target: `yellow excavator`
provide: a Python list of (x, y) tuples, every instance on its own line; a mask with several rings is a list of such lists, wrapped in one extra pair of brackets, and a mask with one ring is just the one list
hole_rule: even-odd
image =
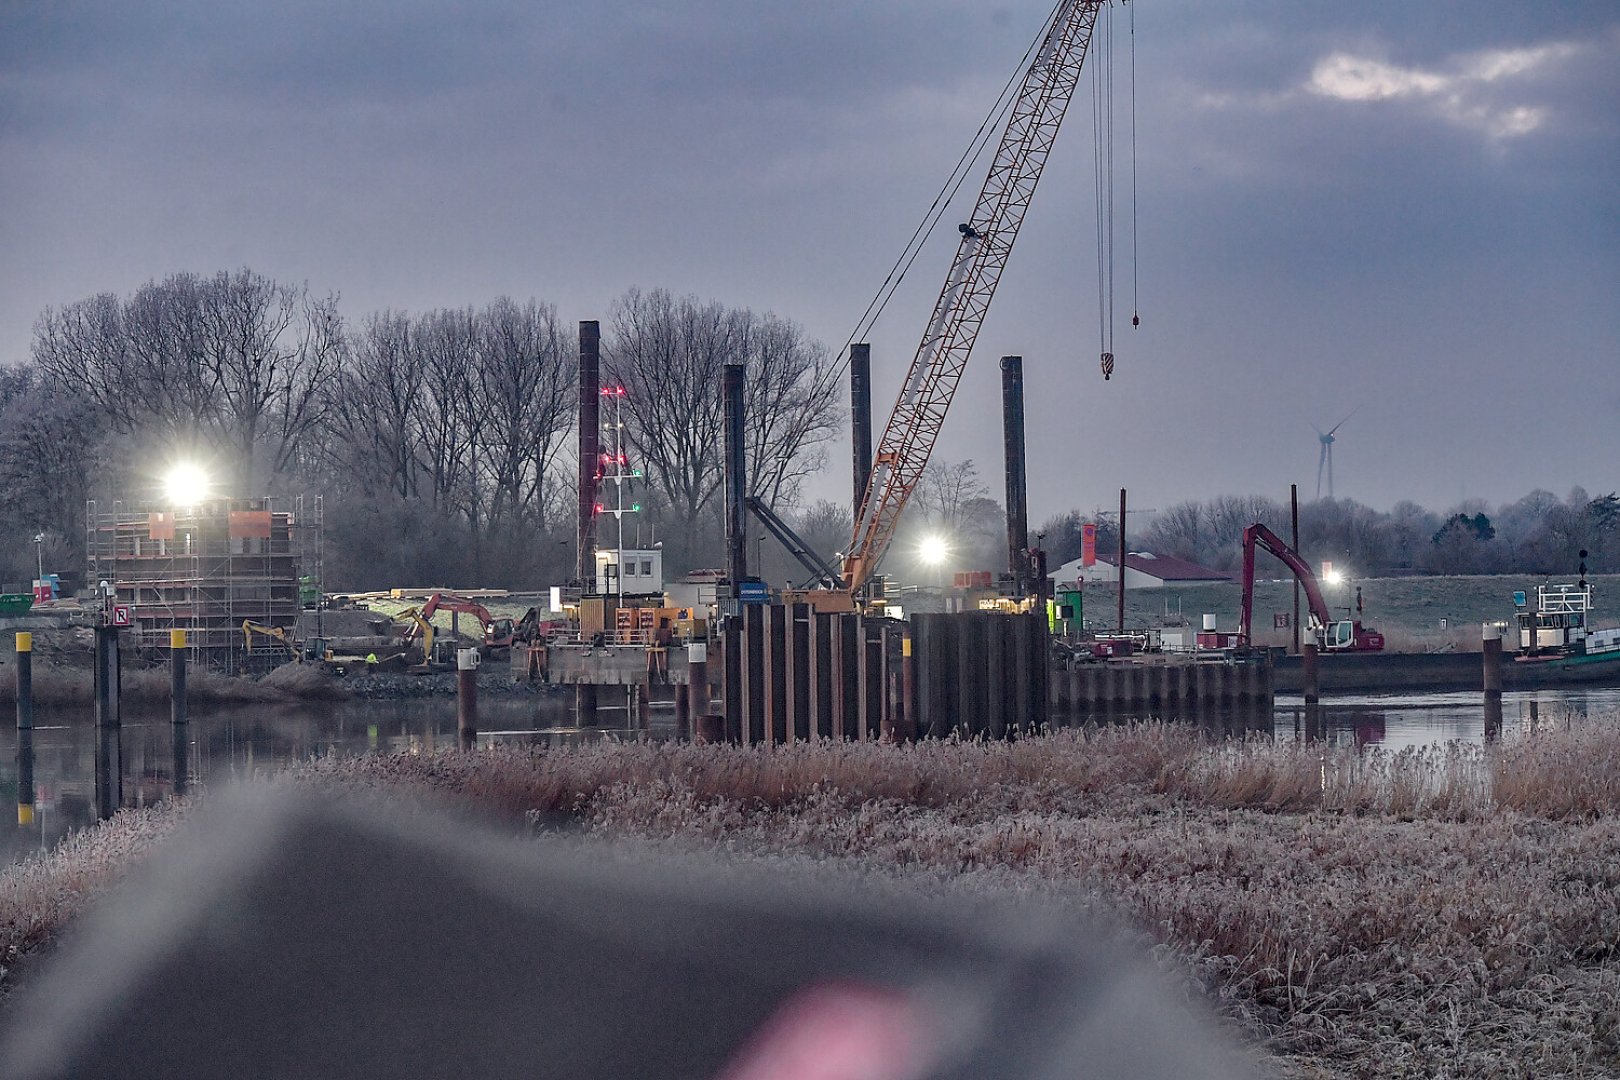
[(423, 663), (427, 664), (432, 662), (432, 649), (435, 631), (433, 625), (423, 614), (420, 608), (412, 607), (391, 617), (396, 622), (413, 622), (416, 626), (406, 633), (405, 638), (410, 643), (419, 637), (423, 653)]

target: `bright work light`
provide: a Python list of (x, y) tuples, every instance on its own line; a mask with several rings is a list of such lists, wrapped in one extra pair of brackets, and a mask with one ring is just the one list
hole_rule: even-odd
[(178, 507), (189, 507), (197, 505), (208, 496), (208, 477), (201, 467), (191, 463), (179, 463), (172, 467), (164, 478), (164, 488), (167, 501), (172, 505)]

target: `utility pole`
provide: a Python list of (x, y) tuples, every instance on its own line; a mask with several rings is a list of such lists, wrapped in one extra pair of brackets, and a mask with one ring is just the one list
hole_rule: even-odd
[[(1301, 649), (1300, 620), (1300, 585), (1298, 576), (1294, 574), (1293, 593), (1292, 636), (1293, 653), (1298, 655)], [(1299, 521), (1298, 488), (1297, 484), (1291, 484), (1291, 518), (1292, 526), (1291, 543), (1296, 556), (1299, 552)]]
[(1126, 543), (1127, 491), (1123, 486), (1120, 490), (1119, 506), (1118, 555), (1117, 632), (1123, 634), (1125, 627), (1126, 558), (1127, 554)]

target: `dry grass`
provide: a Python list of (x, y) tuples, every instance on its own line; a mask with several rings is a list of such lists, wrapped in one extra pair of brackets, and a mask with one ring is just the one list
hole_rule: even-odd
[[(1166, 725), (1074, 731), (1007, 744), (926, 743), (905, 747), (824, 743), (773, 749), (606, 743), (565, 750), (520, 748), (316, 761), (291, 771), (284, 782), (347, 794), (418, 792), (516, 821), (564, 821), (600, 837), (718, 845), (984, 888), (1013, 886), (1124, 915), (1199, 990), (1300, 1075), (1335, 1077), (1613, 1076), (1620, 1065), (1620, 717), (1553, 724), (1533, 737), (1496, 747), (1449, 746), (1395, 753), (1258, 741), (1209, 745), (1195, 730)], [(0, 878), (8, 956), (28, 948), (75, 911), (83, 890), (106, 883), (176, 817), (162, 809), (147, 817), (130, 814)]]

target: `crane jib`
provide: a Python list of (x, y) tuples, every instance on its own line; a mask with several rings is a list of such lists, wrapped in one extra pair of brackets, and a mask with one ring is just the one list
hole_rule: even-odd
[(968, 222), (961, 226), (962, 241), (879, 443), (844, 564), (845, 590), (857, 590), (870, 578), (892, 539), (901, 514), (923, 473), (1060, 126), (1075, 91), (1103, 0), (1067, 0), (1058, 7), (1012, 103), (996, 154)]

